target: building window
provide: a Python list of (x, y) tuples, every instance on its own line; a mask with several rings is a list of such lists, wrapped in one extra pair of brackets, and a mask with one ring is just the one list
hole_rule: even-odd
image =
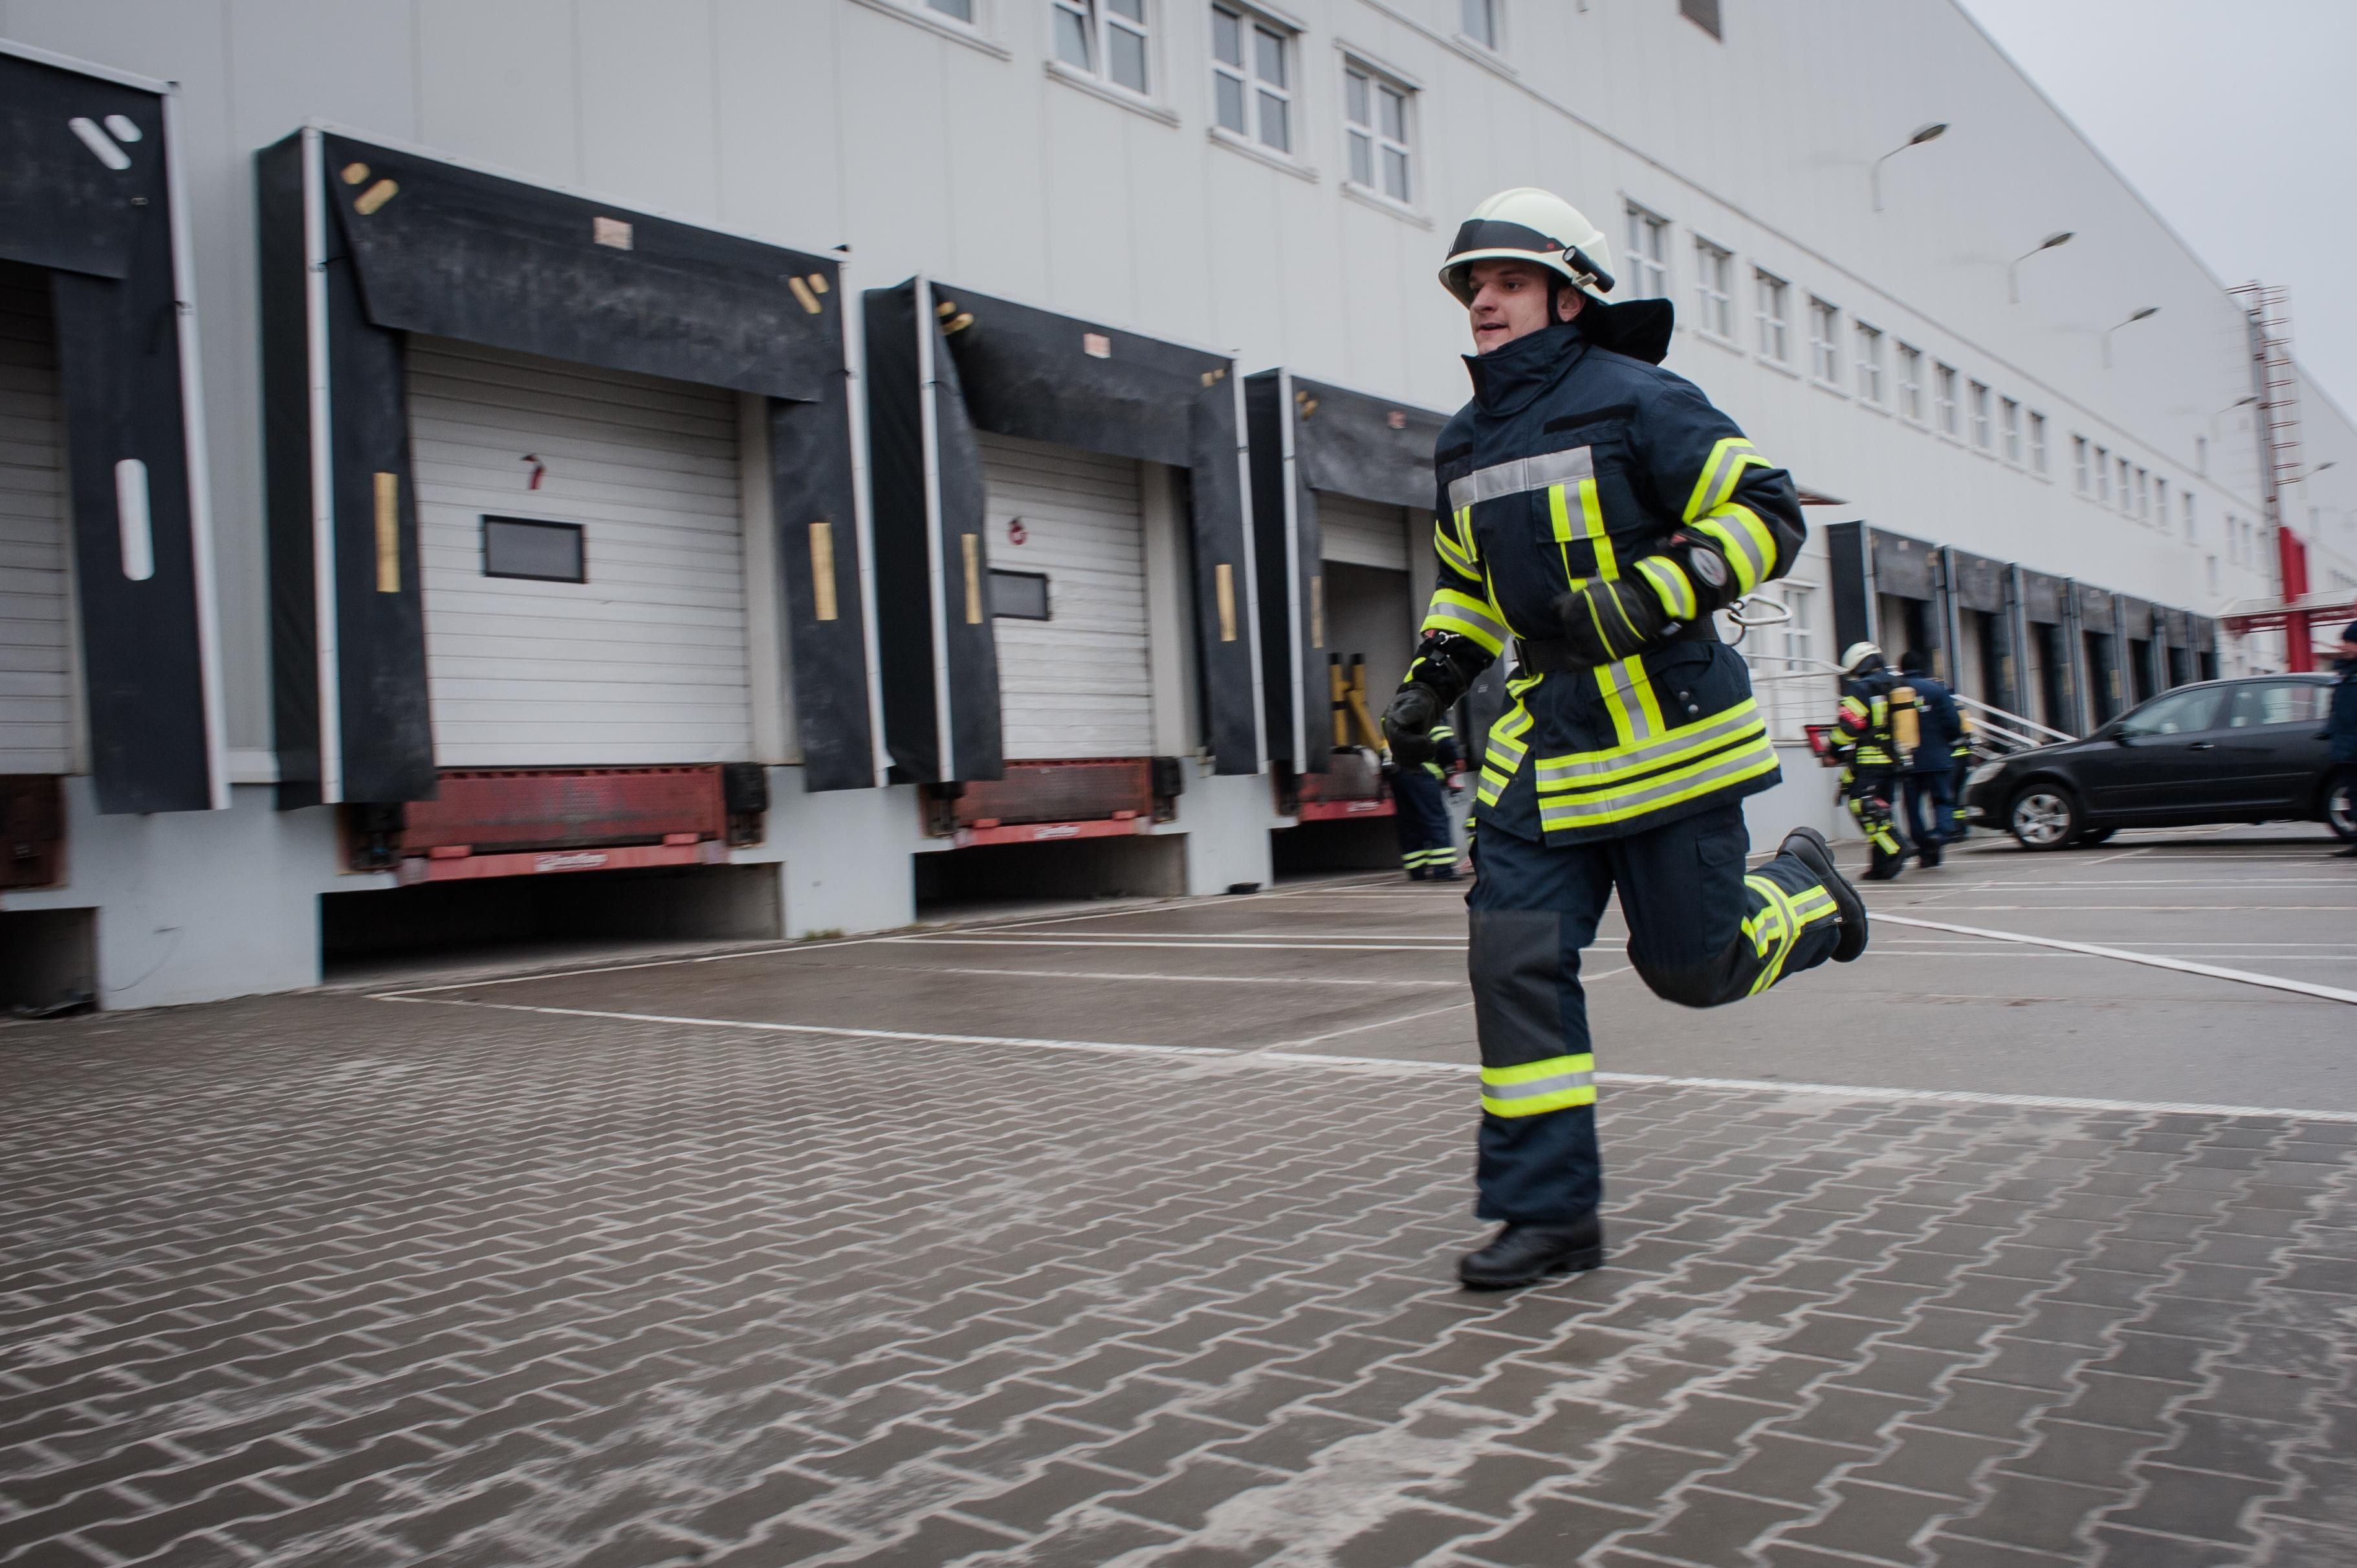
[(1973, 381), (1969, 384), (1973, 445), (1983, 450), (1989, 450), (1992, 446), (1991, 395), (1989, 386)]
[(2075, 489), (2083, 496), (2090, 492), (2091, 478), (2089, 463), (2090, 445), (2085, 437), (2075, 435), (2072, 437)]
[(2030, 463), (2033, 472), (2044, 477), (2049, 471), (2047, 421), (2042, 413), (2031, 412), (2029, 416)]
[(1721, 0), (1680, 0), (1680, 15), (1703, 29), (1716, 39), (1723, 39), (1721, 14)]
[(1150, 90), (1146, 0), (1052, 0), (1057, 56), (1063, 63), (1144, 96)]
[(1878, 405), (1884, 402), (1883, 336), (1879, 329), (1860, 323), (1855, 325), (1857, 383), (1859, 396), (1867, 402)]
[(2208, 473), (2208, 446), (2206, 436), (2196, 435), (2195, 440), (2197, 464), (2197, 473), (2206, 478)]
[(1357, 61), (1346, 61), (1346, 131), (1351, 182), (1370, 190), (1376, 190), (1405, 205), (1412, 200), (1407, 90), (1385, 79)]
[(2154, 480), (2154, 499), (2153, 520), (2157, 527), (2166, 533), (2170, 522), (2169, 485), (2165, 478), (2156, 477)]
[(2185, 542), (2190, 545), (2197, 542), (2196, 502), (2194, 494), (2190, 490), (2180, 490), (2180, 508)]
[(1897, 348), (1900, 401), (1900, 411), (1904, 417), (1920, 424), (1924, 419), (1922, 375), (1923, 356), (1921, 350), (1902, 342)]
[(1465, 38), (1492, 51), (1501, 49), (1500, 0), (1460, 0), (1461, 33)]
[(1934, 399), (1937, 428), (1943, 434), (1953, 437), (1959, 435), (1958, 384), (1959, 375), (1955, 368), (1943, 364), (1935, 364)]
[(2023, 458), (2020, 404), (2015, 400), (2005, 397), (1999, 403), (2003, 454), (2007, 462), (2018, 466)]
[(1788, 324), (1789, 285), (1785, 281), (1764, 271), (1755, 269), (1755, 306), (1758, 332), (1758, 352), (1779, 362), (1789, 362)]
[(586, 583), (586, 528), (582, 524), (483, 515), (482, 521), (482, 575), (486, 576), (565, 583)]
[(1046, 573), (1017, 572), (992, 568), (989, 573), (989, 594), (992, 618), (1046, 621), (1052, 618), (1049, 576)]
[(1667, 255), (1671, 228), (1669, 220), (1631, 203), (1626, 205), (1628, 236), (1626, 282), (1630, 286), (1629, 298), (1667, 298), (1669, 295)]
[[(1772, 667), (1760, 672), (1771, 676), (1818, 675), (1813, 661), (1820, 656), (1814, 640), (1813, 586), (1787, 581), (1777, 583), (1771, 594), (1790, 611), (1790, 618), (1773, 628), (1773, 640), (1763, 635), (1758, 660)], [(1801, 680), (1776, 680), (1766, 682), (1769, 694), (1766, 704), (1771, 714), (1777, 736), (1788, 739), (1803, 738), (1804, 724), (1817, 717), (1821, 700), (1818, 682)]]
[(2093, 467), (2096, 488), (2095, 498), (2099, 503), (2108, 505), (2112, 499), (2111, 470), (2108, 448), (2097, 444), (2093, 449)]
[(1280, 152), (1291, 152), (1290, 35), (1271, 24), (1226, 5), (1212, 6), (1213, 74), (1216, 121), (1221, 127)]
[(961, 22), (972, 25), (974, 21), (974, 0), (925, 0), (928, 8)]
[(1840, 314), (1836, 306), (1813, 296), (1809, 303), (1812, 346), (1812, 373), (1819, 381), (1831, 385), (1839, 385), (1838, 335)]
[(2136, 492), (2135, 511), (2139, 521), (2149, 521), (2151, 513), (2151, 488), (2149, 471), (2139, 466), (2135, 470), (2135, 483)]
[(2131, 463), (2124, 456), (2116, 458), (2116, 473), (2118, 487), (2118, 505), (2123, 515), (2129, 513), (2131, 507), (2130, 483), (2131, 479)]
[(1697, 236), (1695, 242), (1695, 257), (1700, 329), (1724, 341), (1732, 341), (1732, 252)]

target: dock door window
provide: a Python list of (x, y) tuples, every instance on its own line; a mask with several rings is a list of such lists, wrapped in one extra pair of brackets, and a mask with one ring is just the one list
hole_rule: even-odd
[(586, 583), (585, 528), (581, 524), (488, 516), (483, 517), (483, 575), (555, 582)]
[(1046, 621), (1051, 619), (1048, 574), (993, 569), (989, 575), (990, 605), (993, 618)]

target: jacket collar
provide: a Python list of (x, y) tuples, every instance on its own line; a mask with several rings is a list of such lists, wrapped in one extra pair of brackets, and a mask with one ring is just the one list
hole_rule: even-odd
[(1589, 344), (1577, 320), (1549, 325), (1488, 353), (1464, 357), (1473, 386), (1475, 401), (1485, 413), (1497, 416), (1515, 413), (1537, 399), (1582, 359)]

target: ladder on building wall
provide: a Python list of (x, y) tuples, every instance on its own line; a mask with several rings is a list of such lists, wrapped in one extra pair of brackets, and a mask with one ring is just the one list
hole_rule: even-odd
[[(2254, 282), (2230, 290), (2245, 311), (2252, 328), (2255, 372), (2259, 390), (2262, 496), (2266, 519), (2276, 547), (2276, 593), (2286, 640), (2286, 662), (2293, 671), (2313, 668), (2309, 616), (2294, 607), (2309, 593), (2305, 549), (2284, 518), (2283, 487), (2303, 480), (2297, 368), (2292, 354), (2292, 333), (2287, 288)], [(2230, 630), (2246, 629), (2229, 621)]]

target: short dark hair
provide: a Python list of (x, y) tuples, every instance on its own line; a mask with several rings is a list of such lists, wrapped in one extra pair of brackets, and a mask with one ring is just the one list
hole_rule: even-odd
[(1928, 660), (1921, 651), (1910, 649), (1901, 656), (1901, 671), (1908, 674), (1927, 674), (1930, 668)]

